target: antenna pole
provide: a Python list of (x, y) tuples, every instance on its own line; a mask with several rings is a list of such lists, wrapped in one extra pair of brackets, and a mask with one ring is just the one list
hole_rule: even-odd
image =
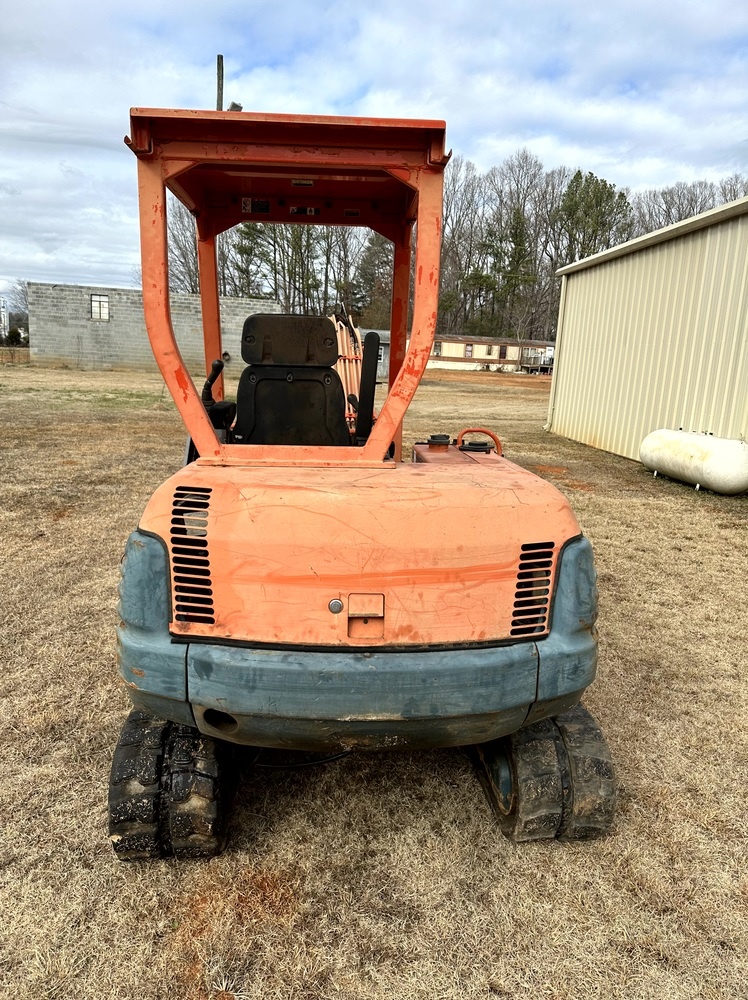
[(224, 68), (223, 55), (219, 54), (217, 57), (217, 99), (216, 110), (221, 111), (223, 110), (223, 98), (224, 76)]

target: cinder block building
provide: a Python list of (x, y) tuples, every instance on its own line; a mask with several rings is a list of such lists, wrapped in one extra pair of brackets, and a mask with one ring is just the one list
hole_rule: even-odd
[[(141, 291), (137, 289), (28, 282), (30, 362), (44, 365), (67, 365), (78, 369), (99, 370), (125, 369), (154, 370), (155, 364), (146, 332)], [(462, 370), (547, 371), (552, 370), (554, 347), (553, 343), (505, 341), (464, 335), (436, 339), (427, 367)], [(200, 376), (204, 368), (203, 334), (199, 295), (172, 293), (170, 297), (172, 319), (178, 345), (187, 366), (194, 375)], [(228, 372), (234, 367), (239, 371), (243, 368), (240, 349), (242, 327), (247, 316), (259, 313), (278, 313), (282, 310), (277, 302), (265, 299), (221, 297), (222, 340)], [(390, 330), (376, 330), (380, 337), (378, 379), (385, 382), (388, 377)]]
[[(135, 289), (28, 282), (30, 359), (32, 363), (49, 365), (62, 364), (81, 369), (101, 370), (116, 369), (153, 370), (155, 365), (145, 326), (141, 290)], [(203, 335), (199, 295), (171, 293), (172, 319), (179, 348), (189, 369), (198, 375), (204, 368)], [(224, 297), (220, 301), (223, 349), (230, 356), (224, 359), (230, 367), (233, 360), (241, 368), (240, 342), (243, 324), (248, 315), (281, 311), (277, 302), (271, 300)]]

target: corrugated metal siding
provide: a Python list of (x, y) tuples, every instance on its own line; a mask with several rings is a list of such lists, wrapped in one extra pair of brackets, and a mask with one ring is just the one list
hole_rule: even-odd
[(640, 442), (650, 431), (660, 427), (698, 431), (729, 438), (748, 437), (748, 215), (743, 215), (566, 275), (549, 420), (552, 432), (637, 460)]

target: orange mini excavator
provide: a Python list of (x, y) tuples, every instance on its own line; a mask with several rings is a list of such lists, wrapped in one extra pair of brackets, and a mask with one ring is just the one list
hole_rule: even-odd
[[(515, 840), (592, 837), (607, 831), (614, 813), (615, 787), (610, 755), (598, 726), (579, 702), (596, 671), (596, 587), (592, 553), (566, 500), (554, 487), (504, 458), (499, 440), (489, 432), (436, 435), (414, 448), (413, 461), (401, 461), (401, 425), (430, 357), (437, 315), (445, 130), (443, 121), (290, 116), (249, 113), (132, 109), (130, 146), (138, 161), (144, 316), (156, 361), (190, 435), (187, 463), (156, 491), (125, 548), (120, 588), (119, 667), (133, 704), (114, 754), (109, 793), (111, 842), (120, 859), (216, 854), (225, 845), (235, 745), (331, 755), (354, 749), (466, 746), (504, 833)], [(388, 396), (375, 416), (376, 339), (364, 343), (360, 390), (347, 398), (341, 379), (337, 325), (327, 317), (254, 315), (237, 332), (244, 364), (234, 402), (224, 399), (215, 237), (243, 221), (368, 227), (395, 243)], [(170, 320), (166, 189), (190, 209), (196, 220), (207, 382), (200, 394), (181, 358)], [(411, 291), (411, 246), (416, 224), (417, 239)], [(406, 331), (410, 291), (414, 299), (410, 335)]]

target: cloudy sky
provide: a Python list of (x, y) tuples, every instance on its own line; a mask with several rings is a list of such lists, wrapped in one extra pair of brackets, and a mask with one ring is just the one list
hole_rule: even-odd
[(26, 0), (4, 4), (0, 39), (0, 295), (14, 279), (132, 286), (138, 257), (135, 157), (123, 146), (131, 107), (215, 108), (217, 52), (225, 56), (225, 105), (235, 99), (248, 111), (444, 118), (450, 146), (485, 170), (525, 145), (549, 168), (562, 165), (592, 171), (620, 187), (635, 189), (748, 172), (748, 5), (742, 0), (609, 0), (605, 3), (549, 0), (381, 0), (361, 5), (345, 0), (179, 0)]

